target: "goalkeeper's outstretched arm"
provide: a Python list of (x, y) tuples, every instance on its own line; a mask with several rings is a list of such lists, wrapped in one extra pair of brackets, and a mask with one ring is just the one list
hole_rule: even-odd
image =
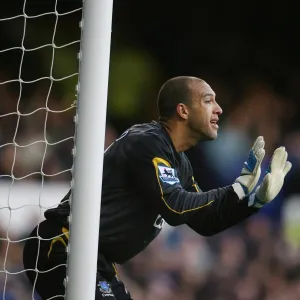
[[(145, 200), (159, 212), (168, 224), (175, 226), (182, 224), (186, 224), (201, 235), (212, 235), (228, 228), (243, 220), (260, 209), (254, 206), (249, 205), (249, 196), (257, 184), (261, 170), (260, 165), (265, 153), (264, 148), (264, 142), (262, 137), (258, 138), (250, 151), (248, 159), (245, 163), (243, 168), (241, 174), (233, 184), (225, 187), (212, 190), (205, 192), (188, 192), (180, 180), (176, 170), (176, 161), (172, 159), (166, 149), (165, 145), (152, 136), (148, 136), (126, 144), (128, 148), (126, 152), (130, 156), (133, 163), (128, 166), (132, 177), (135, 175), (136, 186), (144, 195)], [(166, 177), (169, 173), (170, 179)]]

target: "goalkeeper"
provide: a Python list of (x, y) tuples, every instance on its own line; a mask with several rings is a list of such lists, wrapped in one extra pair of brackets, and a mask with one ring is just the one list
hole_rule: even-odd
[[(249, 153), (248, 158), (235, 182), (227, 186), (205, 192), (201, 191), (193, 177), (192, 167), (184, 152), (200, 141), (217, 139), (218, 123), (222, 110), (216, 101), (216, 94), (205, 81), (192, 77), (178, 77), (168, 80), (162, 87), (158, 96), (159, 121), (150, 123), (136, 125), (130, 128), (105, 151), (104, 164), (97, 272), (97, 284), (95, 288), (95, 299), (115, 299), (119, 300), (132, 299), (117, 275), (115, 264), (123, 264), (141, 252), (160, 232), (165, 221), (172, 226), (186, 224), (200, 235), (210, 236), (225, 230), (250, 216), (276, 197), (283, 185), (285, 177), (292, 165), (287, 160), (287, 152), (283, 146), (275, 150), (269, 168), (260, 185), (256, 188), (261, 172), (261, 163), (265, 154), (263, 137), (258, 137)], [(68, 218), (70, 213), (69, 201), (70, 191), (57, 208), (50, 209), (45, 212), (45, 220), (34, 229), (24, 248), (24, 265), (28, 278), (43, 300), (60, 295), (62, 300), (65, 293), (66, 262), (67, 258), (66, 250), (69, 234)]]

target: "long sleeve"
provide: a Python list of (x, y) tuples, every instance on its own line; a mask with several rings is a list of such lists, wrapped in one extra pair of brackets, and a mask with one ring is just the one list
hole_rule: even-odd
[[(149, 205), (157, 210), (162, 216), (168, 224), (173, 225), (187, 224), (193, 229), (200, 233), (204, 233), (214, 231), (215, 228), (222, 229), (226, 229), (228, 224), (234, 224), (236, 219), (235, 215), (239, 214), (240, 201), (232, 186), (225, 187), (205, 192), (189, 192), (183, 188), (179, 178), (178, 169), (176, 169), (176, 161), (170, 150), (169, 146), (157, 136), (149, 134), (144, 135), (132, 140), (126, 144), (125, 152), (128, 157), (128, 168), (135, 185), (140, 191), (143, 198)], [(212, 219), (211, 222), (207, 220), (209, 215)], [(242, 206), (243, 208), (247, 206), (246, 202)], [(247, 214), (251, 213), (247, 208)]]
[[(204, 213), (200, 216), (201, 215), (195, 215), (190, 217), (186, 223), (188, 226), (199, 234), (205, 236), (210, 236), (216, 234), (225, 230), (248, 218), (250, 216), (259, 210), (255, 208), (248, 207), (248, 203), (247, 199), (240, 200), (236, 194), (231, 186), (226, 188), (226, 194), (221, 201), (216, 201), (206, 208)], [(213, 192), (218, 193), (220, 189), (210, 191)]]
[[(216, 234), (225, 230), (230, 227), (231, 227), (244, 220), (250, 216), (258, 211), (258, 209), (248, 207), (248, 199), (239, 200), (236, 196), (234, 189), (229, 189), (227, 199), (220, 201), (216, 201), (205, 210), (205, 214), (202, 214), (201, 219), (197, 216), (190, 218), (187, 224), (189, 227), (201, 235), (210, 236)], [(189, 176), (188, 182), (186, 190), (192, 192), (202, 192), (198, 185), (193, 176)]]

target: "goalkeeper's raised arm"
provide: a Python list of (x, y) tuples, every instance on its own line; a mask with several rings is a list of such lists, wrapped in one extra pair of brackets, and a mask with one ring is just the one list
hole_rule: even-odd
[(248, 198), (258, 181), (261, 171), (261, 162), (264, 156), (264, 141), (262, 137), (257, 138), (239, 175), (235, 182), (225, 187), (218, 188), (203, 193), (194, 179), (190, 163), (183, 151), (178, 153), (163, 124), (155, 124), (161, 131), (160, 135), (153, 128), (142, 133), (132, 132), (120, 142), (124, 145), (119, 147), (124, 150), (119, 152), (131, 162), (128, 166), (128, 174), (135, 182), (137, 190), (144, 194), (144, 201), (159, 213), (167, 223), (174, 226), (186, 223), (200, 234), (209, 235), (222, 231), (247, 217), (258, 210), (248, 205)]

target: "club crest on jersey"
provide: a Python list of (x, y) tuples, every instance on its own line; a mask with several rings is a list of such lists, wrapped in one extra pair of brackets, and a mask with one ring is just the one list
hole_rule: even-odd
[(112, 291), (109, 285), (106, 281), (99, 281), (98, 285), (100, 292), (104, 293), (105, 294), (110, 294)]
[(172, 185), (179, 182), (179, 180), (175, 175), (175, 170), (172, 168), (164, 166), (158, 166), (159, 172), (160, 172), (160, 176), (159, 176), (162, 181)]

